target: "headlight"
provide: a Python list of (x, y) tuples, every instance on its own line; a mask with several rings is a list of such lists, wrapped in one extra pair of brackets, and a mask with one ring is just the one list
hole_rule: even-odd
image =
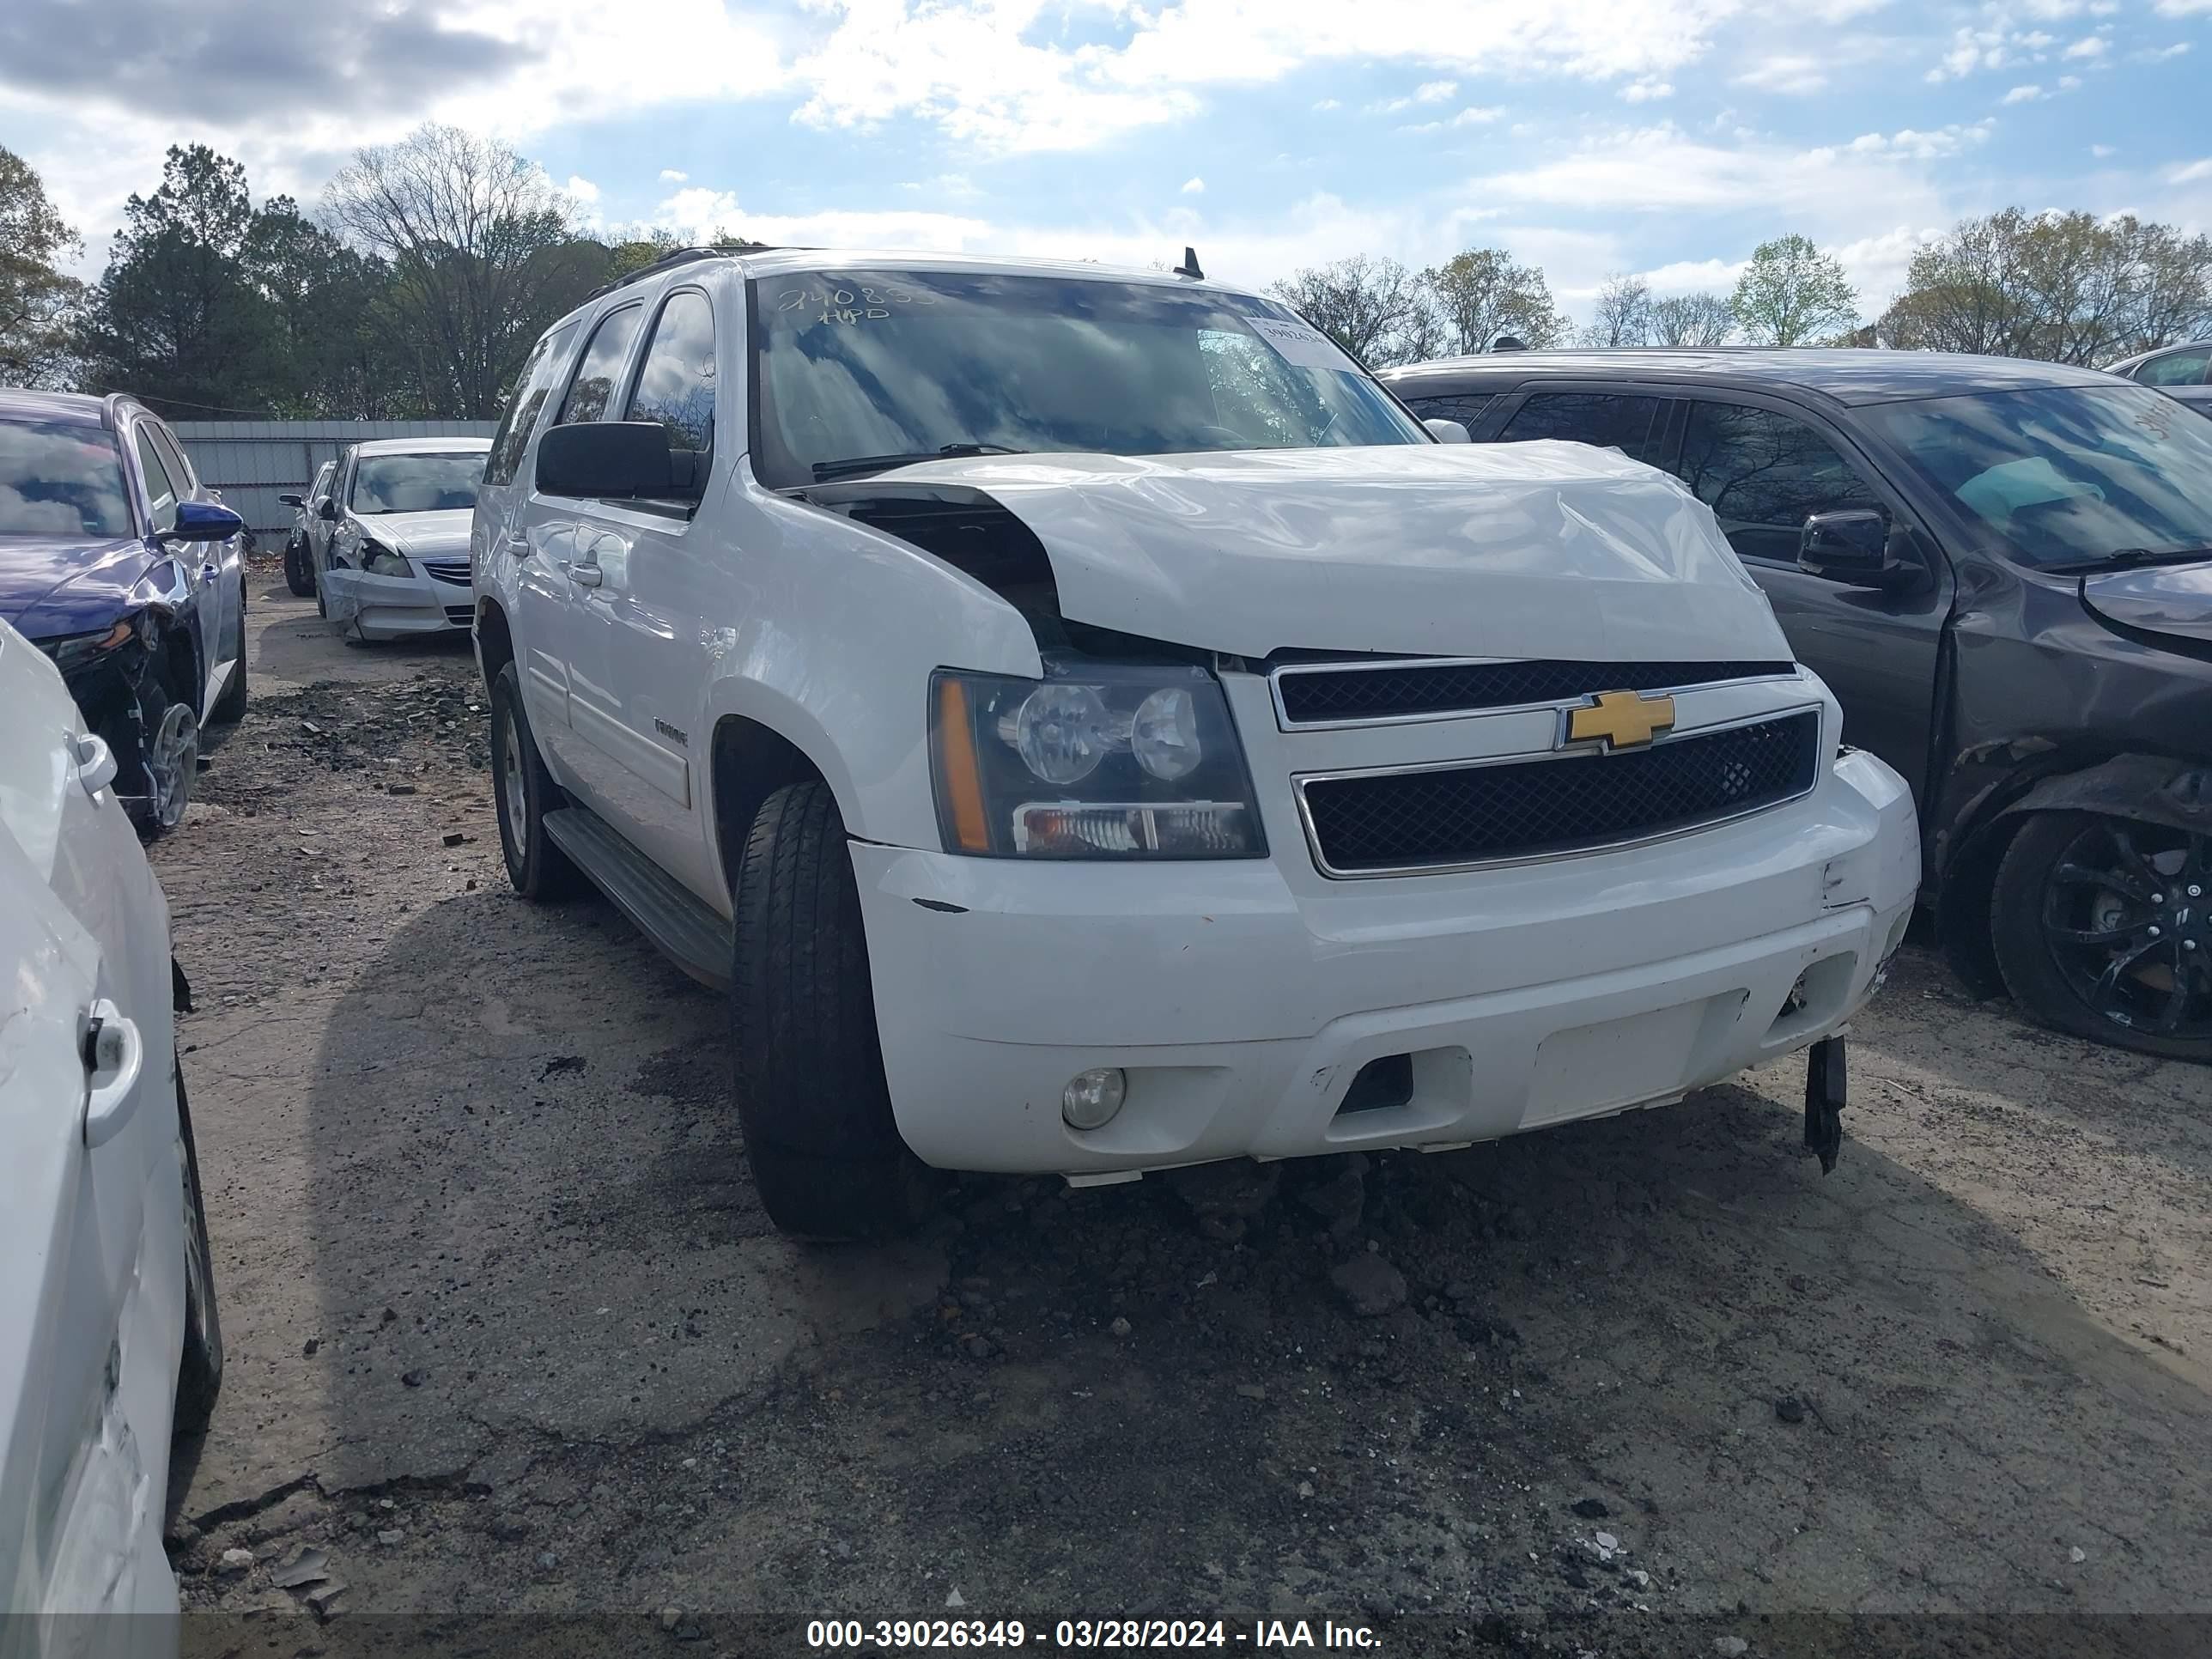
[(1257, 857), (1266, 850), (1247, 768), (1220, 685), (1196, 666), (1085, 665), (1051, 668), (1042, 682), (939, 670), (931, 688), (933, 773), (944, 846), (948, 851), (983, 856), (1082, 859)]
[(390, 576), (406, 577), (412, 574), (408, 562), (404, 556), (373, 540), (365, 540), (361, 544), (359, 551), (362, 560), (362, 568), (368, 573)]
[(137, 635), (138, 619), (135, 615), (120, 618), (104, 629), (40, 642), (58, 667), (66, 672), (100, 658), (128, 643)]

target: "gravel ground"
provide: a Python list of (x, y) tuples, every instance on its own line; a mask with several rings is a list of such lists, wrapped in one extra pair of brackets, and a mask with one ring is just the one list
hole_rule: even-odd
[(805, 1652), (810, 1618), (1024, 1620), (1034, 1647), (1063, 1619), (1221, 1619), (1226, 1650), (1336, 1623), (1389, 1652), (2205, 1651), (2212, 1613), (2212, 1073), (2087, 1047), (1967, 1000), (1915, 948), (1856, 1031), (1844, 1160), (1827, 1179), (1799, 1148), (1801, 1070), (1779, 1066), (1668, 1108), (1451, 1154), (1223, 1168), (1079, 1194), (1048, 1181), (969, 1180), (922, 1235), (885, 1250), (799, 1249), (773, 1236), (752, 1194), (727, 1094), (725, 1013), (598, 901), (533, 908), (506, 888), (484, 771), (484, 700), (464, 641), (349, 649), (257, 566), (252, 706), (211, 757), (187, 822), (155, 850), (199, 1010), (183, 1024), (229, 1358), (210, 1432), (179, 1448), (169, 1529), (195, 1653), (302, 1653), (420, 1642), (542, 1651)]

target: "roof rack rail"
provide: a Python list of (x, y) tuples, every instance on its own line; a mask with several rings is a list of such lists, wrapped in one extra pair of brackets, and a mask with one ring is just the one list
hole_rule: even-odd
[(773, 251), (768, 244), (741, 241), (733, 243), (693, 246), (675, 249), (646, 265), (592, 289), (586, 297), (587, 301), (678, 266), (708, 258), (728, 258), (739, 254)]

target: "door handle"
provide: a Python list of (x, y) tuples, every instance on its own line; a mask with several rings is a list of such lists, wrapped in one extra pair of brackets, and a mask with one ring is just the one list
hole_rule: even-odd
[(73, 740), (74, 759), (77, 769), (79, 782), (88, 795), (96, 797), (101, 789), (112, 781), (118, 774), (118, 764), (110, 746), (98, 735), (88, 732), (80, 735)]
[(137, 1026), (109, 999), (95, 1000), (88, 1016), (84, 1054), (89, 1085), (83, 1122), (83, 1140), (88, 1148), (98, 1148), (122, 1132), (135, 1115), (138, 1099), (134, 1089), (143, 1066), (143, 1043)]
[(595, 588), (601, 586), (604, 574), (597, 564), (579, 562), (572, 565), (568, 573), (572, 580), (583, 586)]

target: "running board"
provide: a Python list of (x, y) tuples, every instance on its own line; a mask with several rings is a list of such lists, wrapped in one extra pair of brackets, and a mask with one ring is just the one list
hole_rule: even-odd
[(703, 985), (720, 992), (729, 989), (733, 950), (732, 929), (718, 915), (646, 858), (624, 838), (587, 809), (571, 805), (547, 814), (543, 823), (548, 836), (672, 963)]

